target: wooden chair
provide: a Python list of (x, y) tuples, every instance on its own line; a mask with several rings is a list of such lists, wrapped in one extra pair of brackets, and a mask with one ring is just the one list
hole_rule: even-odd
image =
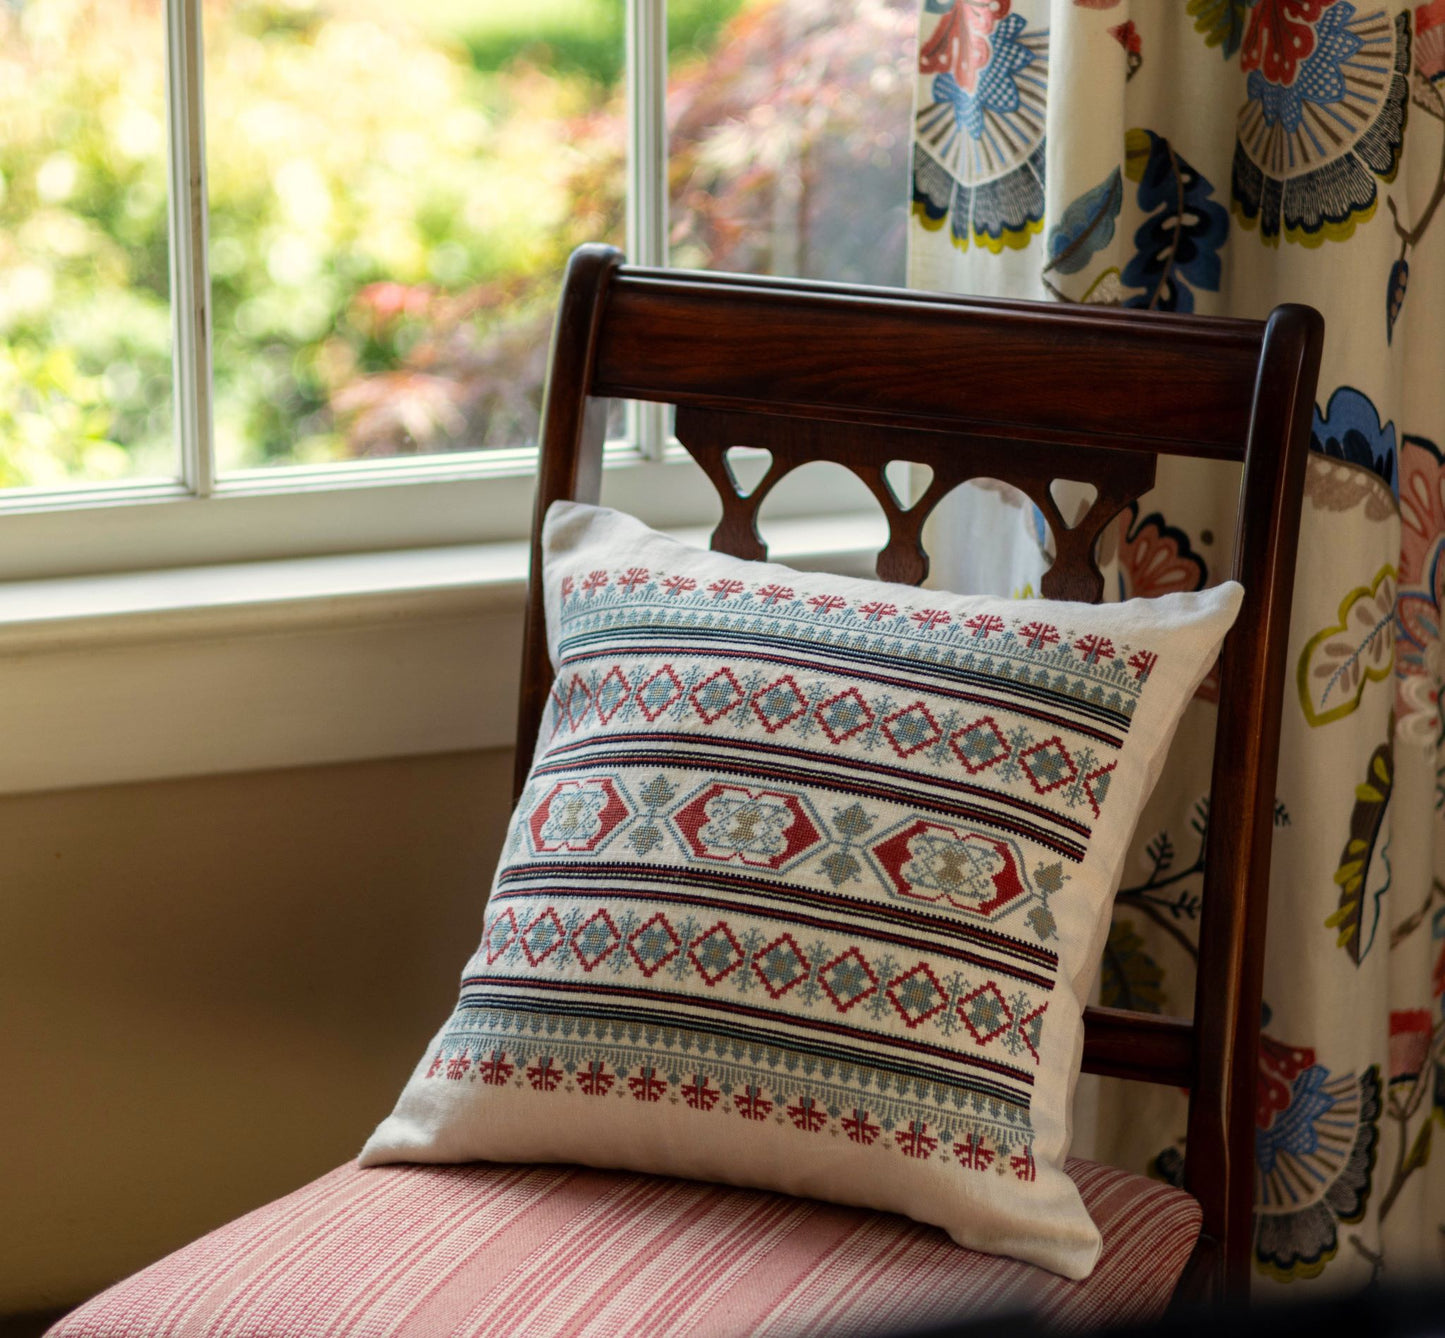
[[(767, 557), (756, 523), (763, 500), (785, 473), (812, 461), (837, 461), (861, 478), (886, 513), (890, 536), (876, 563), (880, 579), (917, 584), (929, 574), (921, 528), (936, 505), (962, 481), (990, 477), (1019, 487), (1042, 511), (1055, 537), (1056, 559), (1042, 579), (1042, 597), (1097, 602), (1104, 588), (1094, 549), (1106, 526), (1153, 485), (1158, 456), (1186, 456), (1244, 464), (1231, 575), (1245, 584), (1245, 602), (1222, 656), (1194, 1018), (1172, 1018), (1094, 1007), (1086, 1014), (1084, 1071), (1190, 1089), (1184, 1186), (1203, 1208), (1203, 1231), (1185, 1283), (1198, 1292), (1245, 1289), (1252, 1237), (1255, 1097), (1267, 895), (1282, 687), (1305, 465), (1323, 332), (1323, 319), (1309, 306), (1280, 306), (1262, 322), (968, 298), (716, 273), (632, 268), (614, 248), (584, 245), (572, 257), (554, 331), (533, 531), (532, 571), (540, 572), (540, 522), (555, 499), (598, 501), (606, 404), (613, 397), (675, 404), (677, 436), (717, 490), (724, 511), (710, 546), (746, 560)], [(550, 683), (540, 583), (534, 579), (528, 596), (514, 792), (524, 785)], [(741, 497), (724, 456), (735, 445), (768, 449), (773, 464), (751, 493)], [(883, 475), (892, 459), (928, 465), (933, 479), (913, 507), (900, 506)], [(1049, 488), (1059, 478), (1093, 484), (1098, 494), (1078, 524), (1066, 526)]]
[[(876, 564), (881, 578), (918, 583), (928, 572), (920, 531), (931, 510), (958, 483), (977, 476), (1009, 481), (1033, 498), (1053, 530), (1058, 558), (1043, 579), (1044, 596), (1096, 600), (1103, 590), (1094, 543), (1119, 510), (1151, 488), (1160, 454), (1244, 463), (1233, 573), (1246, 579), (1244, 608), (1224, 647), (1194, 1019), (1092, 1009), (1085, 1018), (1087, 1071), (1190, 1088), (1185, 1186), (1202, 1210), (1202, 1231), (1180, 1289), (1194, 1296), (1245, 1289), (1251, 1251), (1254, 1108), (1264, 929), (1277, 748), (1290, 596), (1322, 322), (1311, 308), (1281, 307), (1264, 323), (960, 298), (752, 277), (626, 267), (618, 251), (590, 245), (573, 255), (553, 336), (534, 533), (554, 499), (598, 500), (607, 401), (622, 397), (677, 405), (676, 433), (718, 492), (724, 509), (712, 546), (746, 559), (766, 556), (756, 528), (759, 506), (783, 474), (811, 460), (838, 461), (862, 478), (887, 516), (891, 535)], [(844, 1246), (870, 1238), (878, 1249), (854, 1272), (873, 1292), (961, 1287), (1001, 1264), (900, 1219), (739, 1190), (603, 1172), (474, 1166), (345, 1167), (189, 1246), (94, 1299), (56, 1327), (63, 1338), (191, 1332), (556, 1333), (547, 1287), (573, 1287), (569, 1324), (598, 1323), (588, 1286), (606, 1293), (611, 1334), (635, 1332), (622, 1297), (656, 1263), (639, 1262), (630, 1282), (588, 1276), (601, 1227), (569, 1233), (556, 1223), (608, 1215), (627, 1269), (648, 1252), (630, 1243), (623, 1203), (686, 1201), (672, 1221), (786, 1219), (827, 1236), (828, 1280), (811, 1284), (830, 1332), (876, 1332), (858, 1313), (830, 1310)], [(550, 683), (535, 536), (517, 740), (517, 790), (525, 777)], [(761, 1325), (746, 1271), (734, 1271), (726, 1305), (688, 1333), (775, 1331), (777, 1310)], [(1046, 1296), (1059, 1318), (1080, 1285), (1008, 1261), (1013, 1298)], [(934, 477), (920, 500), (905, 510), (885, 483), (884, 466), (894, 458), (930, 465)], [(769, 449), (773, 465), (748, 497), (739, 496), (725, 454), (738, 444)], [(1066, 526), (1049, 489), (1056, 477), (1094, 484), (1098, 496), (1076, 525)], [(1192, 1229), (1199, 1211), (1179, 1192), (1096, 1166), (1088, 1174), (1136, 1182), (1134, 1203), (1183, 1203)], [(692, 1254), (694, 1287), (721, 1286), (710, 1252), (728, 1253), (730, 1241), (705, 1235)], [(649, 1332), (682, 1332), (671, 1302), (645, 1316)], [(776, 1284), (779, 1268), (762, 1235), (743, 1243)], [(532, 1234), (527, 1275), (517, 1281), (515, 1222)], [(1127, 1277), (1114, 1279), (1105, 1318), (1127, 1313)], [(665, 1260), (669, 1230), (654, 1212), (646, 1229)], [(903, 1278), (876, 1263), (910, 1257)]]

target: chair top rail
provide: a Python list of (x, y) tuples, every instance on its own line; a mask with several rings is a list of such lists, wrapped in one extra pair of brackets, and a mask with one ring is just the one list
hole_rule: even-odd
[[(1239, 461), (1243, 458), (1264, 324), (1256, 321), (1215, 321), (1186, 316), (1047, 306), (727, 275), (697, 275), (619, 266), (609, 277), (589, 393), (595, 397), (629, 398), (786, 417), (861, 422), (925, 432), (973, 433), (991, 438)], [(1162, 336), (1188, 332), (1191, 356), (1182, 366), (1176, 341)], [(1040, 368), (1047, 369), (1048, 395), (1040, 394)]]

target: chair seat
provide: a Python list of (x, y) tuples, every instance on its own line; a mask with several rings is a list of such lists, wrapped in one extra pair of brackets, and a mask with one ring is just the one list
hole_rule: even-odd
[(893, 1215), (690, 1181), (562, 1166), (455, 1165), (342, 1168), (211, 1233), (95, 1297), (53, 1327), (51, 1338), (214, 1338), (314, 1336), (639, 1335), (864, 1334), (998, 1311), (1028, 1309), (1065, 1328), (1151, 1317), (1163, 1310), (1199, 1234), (1201, 1215), (1196, 1201), (1179, 1190), (1112, 1168), (1075, 1159), (1067, 1166), (1104, 1238), (1103, 1256), (1090, 1279), (1074, 1283), (1027, 1265), (959, 1248), (940, 1231)]

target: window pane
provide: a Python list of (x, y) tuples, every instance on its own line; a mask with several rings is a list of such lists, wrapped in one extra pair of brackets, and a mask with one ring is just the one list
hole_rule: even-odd
[(172, 427), (164, 88), (164, 33), (160, 0), (10, 0), (0, 7), (0, 487), (57, 487), (150, 476), (174, 477), (178, 470)]
[(625, 148), (621, 0), (235, 0), (206, 0), (205, 24), (217, 452), (221, 470), (523, 445), (534, 441), (553, 306), (567, 256), (576, 243), (622, 239)]
[[(908, 196), (908, 149), (917, 0), (740, 0), (674, 2), (668, 116), (670, 125), (671, 253), (673, 264), (851, 282), (902, 285)], [(692, 42), (678, 28), (684, 14), (697, 28)]]

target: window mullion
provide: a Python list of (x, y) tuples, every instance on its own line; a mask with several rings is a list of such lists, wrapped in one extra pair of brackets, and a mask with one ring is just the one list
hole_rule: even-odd
[[(667, 262), (667, 157), (666, 92), (668, 68), (666, 0), (626, 0), (627, 47), (626, 52), (628, 129), (627, 252), (632, 264), (663, 267)], [(661, 459), (668, 433), (666, 405), (637, 402), (629, 406), (630, 433), (645, 458)]]
[(183, 482), (194, 495), (209, 496), (214, 486), (210, 288), (200, 0), (166, 0), (168, 195), (174, 393)]

